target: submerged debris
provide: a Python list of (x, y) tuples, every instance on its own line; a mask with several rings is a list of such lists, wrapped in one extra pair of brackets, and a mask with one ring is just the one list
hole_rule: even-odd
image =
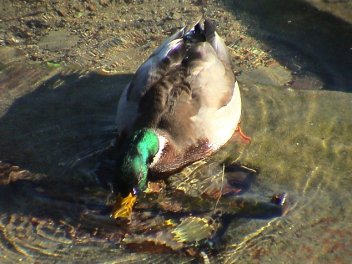
[[(129, 202), (132, 198), (131, 194), (125, 198), (126, 203), (119, 202), (120, 210), (115, 211), (114, 216), (118, 215), (129, 219), (128, 223), (122, 219), (117, 221), (117, 225), (127, 227), (128, 232), (121, 242), (130, 250), (155, 253), (168, 252), (183, 252), (189, 255), (200, 257), (204, 249), (212, 251), (213, 241), (221, 241), (221, 237), (225, 234), (228, 224), (233, 220), (239, 218), (256, 218), (263, 219), (281, 216), (287, 212), (287, 197), (285, 193), (272, 196), (270, 201), (262, 201), (257, 198), (243, 197), (238, 195), (250, 188), (251, 183), (255, 178), (255, 171), (244, 167), (230, 166), (223, 171), (225, 175), (217, 174), (210, 177), (215, 183), (219, 177), (224, 177), (223, 182), (228, 187), (220, 189), (220, 185), (213, 184), (213, 188), (217, 193), (221, 192), (219, 196), (195, 195), (191, 192), (186, 193), (178, 189), (158, 188), (152, 192), (144, 193), (139, 197), (134, 209), (130, 211)], [(201, 177), (195, 170), (193, 174), (188, 172), (189, 175), (198, 175), (199, 184), (205, 178), (209, 178), (209, 173)], [(229, 192), (230, 188), (241, 189), (237, 192)], [(198, 163), (196, 170), (202, 171)], [(165, 186), (161, 181), (156, 185)], [(209, 169), (210, 164), (202, 164)], [(183, 172), (178, 175), (183, 178)]]

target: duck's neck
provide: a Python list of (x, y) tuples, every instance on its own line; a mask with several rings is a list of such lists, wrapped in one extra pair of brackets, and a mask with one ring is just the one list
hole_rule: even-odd
[(140, 190), (144, 190), (147, 182), (148, 166), (151, 162), (153, 158), (157, 153), (159, 149), (159, 143), (158, 136), (154, 130), (150, 129), (142, 129), (135, 132), (132, 137), (129, 143), (129, 148), (127, 151), (127, 155), (125, 156), (123, 164), (124, 170), (131, 171), (133, 172), (133, 175), (137, 175), (138, 179), (138, 187)]

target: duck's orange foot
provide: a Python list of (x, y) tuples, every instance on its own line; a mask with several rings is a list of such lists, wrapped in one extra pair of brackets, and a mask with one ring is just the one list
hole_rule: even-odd
[(251, 141), (251, 137), (250, 137), (246, 135), (245, 135), (240, 126), (240, 124), (239, 123), (232, 137), (233, 142), (234, 141), (238, 141), (236, 142), (240, 141), (242, 143), (249, 144)]
[(135, 203), (137, 198), (138, 197), (131, 193), (127, 196), (128, 197), (123, 198), (119, 195), (116, 199), (116, 202), (113, 208), (111, 215), (114, 219), (123, 218), (130, 218), (132, 211), (133, 206)]

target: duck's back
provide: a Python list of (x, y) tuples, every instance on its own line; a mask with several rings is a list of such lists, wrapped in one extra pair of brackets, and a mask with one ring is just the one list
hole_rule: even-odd
[(119, 103), (117, 117), (117, 124), (119, 132), (128, 135), (141, 128), (153, 128), (181, 151), (203, 142), (207, 142), (208, 150), (216, 150), (228, 141), (235, 129), (239, 121), (241, 105), (239, 90), (232, 71), (226, 46), (216, 32), (213, 25), (205, 20), (204, 29), (198, 24), (189, 31), (182, 29), (167, 40), (159, 47), (137, 71), (132, 80), (123, 93)]

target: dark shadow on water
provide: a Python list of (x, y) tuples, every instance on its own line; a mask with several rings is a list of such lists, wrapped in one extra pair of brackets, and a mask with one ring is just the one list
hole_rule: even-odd
[[(0, 120), (0, 160), (13, 165), (19, 166), (21, 170), (25, 169), (30, 171), (23, 174), (15, 172), (7, 176), (0, 164), (0, 205), (2, 216), (19, 214), (31, 217), (38, 217), (44, 219), (51, 218), (59, 226), (62, 219), (75, 226), (83, 221), (82, 228), (90, 232), (97, 226), (101, 227), (103, 232), (102, 236), (113, 234), (119, 235), (114, 222), (108, 215), (102, 215), (100, 219), (81, 219), (85, 211), (97, 212), (96, 216), (100, 217), (98, 213), (106, 208), (105, 201), (108, 191), (104, 192), (98, 184), (86, 175), (73, 170), (65, 173), (69, 164), (81, 157), (88, 152), (100, 149), (110, 142), (114, 135), (114, 125), (117, 102), (121, 91), (131, 78), (131, 74), (121, 74), (113, 76), (103, 76), (96, 73), (82, 74), (78, 73), (66, 74), (58, 73), (34, 90), (15, 100)], [(1, 185), (1, 180), (7, 177), (17, 180), (8, 184)], [(24, 90), (33, 90), (29, 87), (23, 86)], [(22, 83), (26, 83), (27, 78), (23, 78)], [(21, 179), (21, 174), (27, 176)]]
[(50, 175), (59, 174), (67, 162), (81, 153), (107, 142), (113, 138), (113, 132), (115, 113), (119, 94), (132, 76), (128, 74), (109, 76), (104, 76), (94, 73), (83, 75), (76, 73), (66, 75), (58, 73), (32, 92), (16, 100), (10, 107), (7, 112), (0, 120), (0, 160), (7, 161), (34, 172)]
[[(232, 10), (237, 17), (247, 24), (249, 30), (248, 33), (265, 44), (270, 50), (272, 55), (283, 65), (287, 67), (296, 75), (295, 78), (307, 80), (304, 76), (312, 76), (323, 81), (323, 88), (325, 89), (352, 92), (352, 79), (351, 75), (352, 63), (352, 25), (326, 12), (321, 11), (303, 1), (295, 0), (286, 1), (276, 0), (267, 0), (263, 1), (251, 0), (244, 1), (240, 0), (231, 1), (223, 0), (226, 7)], [(254, 20), (243, 19), (238, 15), (242, 12), (248, 14)]]

